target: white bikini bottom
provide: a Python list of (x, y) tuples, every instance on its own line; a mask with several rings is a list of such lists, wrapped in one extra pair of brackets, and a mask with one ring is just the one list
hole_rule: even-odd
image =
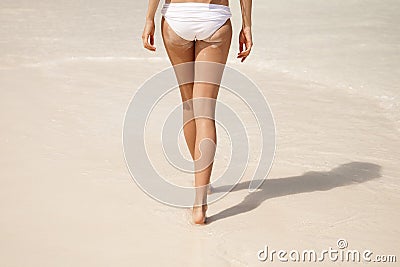
[(172, 3), (164, 4), (161, 13), (171, 28), (182, 38), (190, 41), (206, 39), (216, 32), (220, 27), (224, 25), (227, 20), (232, 16), (229, 7), (224, 5), (201, 3), (188, 2), (184, 3)]

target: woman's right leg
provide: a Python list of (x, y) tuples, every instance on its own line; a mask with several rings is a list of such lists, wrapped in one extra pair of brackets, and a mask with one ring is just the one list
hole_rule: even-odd
[(230, 47), (232, 35), (232, 28), (230, 18), (210, 37), (205, 40), (197, 41), (195, 47), (196, 60), (195, 61), (195, 73), (196, 79), (193, 90), (194, 106), (196, 121), (196, 127), (197, 131), (195, 149), (195, 158), (201, 168), (196, 168), (195, 180), (196, 188), (196, 198), (195, 202), (196, 208), (194, 208), (193, 215), (194, 220), (200, 223), (205, 221), (207, 206), (207, 185), (209, 186), (217, 141), (215, 122), (215, 110), (220, 84), (227, 59)]
[[(183, 113), (184, 133), (187, 145), (191, 154), (193, 161), (195, 161), (195, 150), (197, 130), (196, 126), (196, 122), (194, 118), (193, 99), (193, 94), (195, 66), (195, 62), (196, 54), (194, 41), (187, 41), (176, 34), (163, 17), (161, 21), (161, 27), (164, 44), (169, 58), (174, 68), (179, 85), (182, 101), (184, 103), (183, 108)], [(211, 194), (211, 187), (209, 184), (207, 192)], [(181, 82), (190, 81), (190, 83), (183, 83)], [(200, 188), (201, 192), (203, 190), (201, 186)], [(195, 222), (199, 220), (194, 219)], [(197, 196), (200, 195), (196, 193)]]
[(174, 32), (163, 16), (161, 23), (162, 35), (165, 47), (169, 58), (174, 68), (177, 79), (180, 85), (179, 86), (181, 97), (183, 103), (183, 122), (184, 126), (183, 128), (186, 142), (192, 158), (194, 160), (196, 133), (196, 124), (194, 118), (193, 105), (192, 101), (193, 95), (194, 67), (195, 53), (195, 46), (193, 41), (189, 41), (182, 38)]

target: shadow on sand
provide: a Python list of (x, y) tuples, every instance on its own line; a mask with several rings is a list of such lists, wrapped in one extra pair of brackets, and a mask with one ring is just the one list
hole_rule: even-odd
[[(296, 176), (276, 179), (266, 179), (262, 186), (256, 191), (246, 196), (241, 203), (220, 212), (207, 218), (207, 222), (210, 223), (226, 218), (251, 211), (259, 206), (263, 202), (268, 199), (283, 196), (307, 192), (319, 191), (323, 191), (338, 187), (361, 183), (381, 177), (381, 166), (372, 163), (364, 162), (351, 162), (339, 166), (327, 172), (307, 172), (300, 176)], [(238, 184), (230, 191), (248, 190), (249, 184), (249, 180)], [(232, 185), (213, 188), (213, 192), (227, 192)]]

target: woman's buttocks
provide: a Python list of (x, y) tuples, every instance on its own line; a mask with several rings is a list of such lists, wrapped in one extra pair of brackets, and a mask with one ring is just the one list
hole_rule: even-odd
[(165, 0), (165, 3), (186, 3), (190, 2), (195, 3), (200, 3), (213, 4), (229, 6), (229, 0)]

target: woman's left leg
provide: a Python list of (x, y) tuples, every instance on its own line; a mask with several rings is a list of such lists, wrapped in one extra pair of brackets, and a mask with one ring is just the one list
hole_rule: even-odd
[(167, 22), (164, 17), (162, 17), (161, 24), (162, 36), (167, 53), (172, 65), (173, 65), (177, 80), (178, 80), (181, 97), (183, 104), (183, 129), (186, 142), (192, 158), (194, 160), (194, 152), (196, 133), (196, 128), (194, 118), (192, 104), (194, 71), (195, 49), (194, 42), (185, 40), (175, 33), (174, 31)]
[[(207, 208), (207, 185), (209, 185), (215, 152), (216, 142), (216, 132), (214, 116), (216, 100), (218, 95), (219, 87), (219, 83), (222, 77), (223, 71), (229, 51), (232, 35), (232, 27), (229, 18), (225, 24), (221, 27), (210, 37), (205, 40), (195, 42), (195, 82), (193, 88), (193, 106), (196, 126), (195, 157), (195, 186), (197, 186), (195, 204), (193, 210), (193, 219), (195, 223), (201, 223), (205, 221), (205, 215)], [(213, 142), (212, 146), (209, 141)]]

